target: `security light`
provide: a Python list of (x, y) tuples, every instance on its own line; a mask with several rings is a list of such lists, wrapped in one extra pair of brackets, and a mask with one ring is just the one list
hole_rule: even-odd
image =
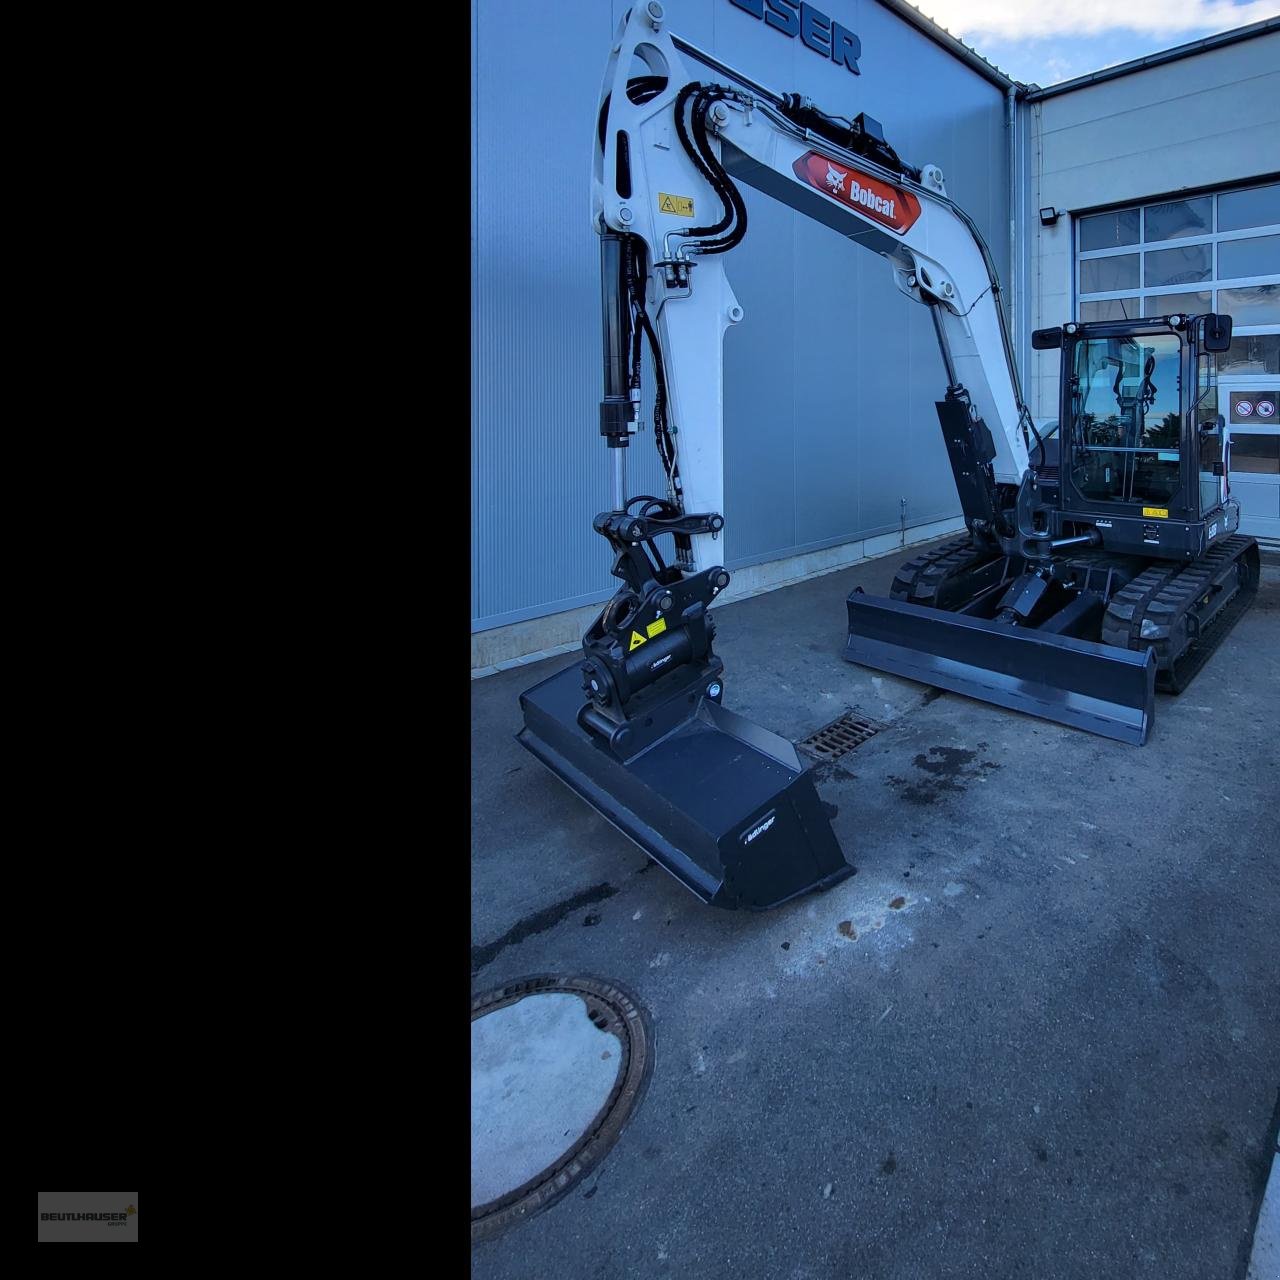
[(1050, 207), (1039, 209), (1040, 222), (1045, 226), (1051, 226), (1056, 223), (1060, 215), (1059, 211), (1056, 208)]

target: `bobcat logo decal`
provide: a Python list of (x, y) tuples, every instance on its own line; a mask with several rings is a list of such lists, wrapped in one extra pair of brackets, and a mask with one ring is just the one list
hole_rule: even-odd
[(908, 190), (853, 166), (844, 166), (818, 151), (809, 150), (793, 162), (792, 170), (798, 179), (829, 198), (836, 201), (866, 220), (886, 228), (901, 237), (921, 218), (922, 208), (916, 196)]

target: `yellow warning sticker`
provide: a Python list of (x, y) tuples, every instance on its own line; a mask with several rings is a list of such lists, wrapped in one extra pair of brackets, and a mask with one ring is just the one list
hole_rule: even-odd
[(633, 651), (641, 645), (646, 643), (647, 637), (641, 634), (637, 631), (633, 630), (630, 638), (629, 651)]
[(1168, 518), (1169, 512), (1167, 508), (1149, 507), (1143, 507), (1142, 511), (1143, 517)]
[(665, 631), (668, 627), (665, 619), (661, 618), (647, 626), (647, 638), (651, 639)]
[(694, 203), (692, 198), (667, 194), (659, 191), (658, 196), (659, 211), (663, 213), (684, 217), (694, 217)]

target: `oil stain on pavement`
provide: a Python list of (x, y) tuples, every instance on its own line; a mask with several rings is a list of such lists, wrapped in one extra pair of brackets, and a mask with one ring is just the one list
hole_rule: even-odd
[(915, 754), (912, 764), (924, 776), (909, 778), (891, 774), (885, 782), (897, 789), (901, 798), (914, 805), (933, 805), (946, 793), (964, 792), (971, 781), (983, 781), (1001, 765), (991, 760), (977, 761), (979, 752), (988, 745), (981, 741), (975, 750), (942, 746), (931, 746), (927, 752)]

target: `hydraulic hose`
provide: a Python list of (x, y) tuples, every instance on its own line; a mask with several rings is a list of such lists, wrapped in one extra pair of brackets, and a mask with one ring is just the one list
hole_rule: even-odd
[[(681, 234), (690, 238), (718, 236), (736, 222), (728, 236), (721, 240), (709, 239), (696, 241), (691, 246), (699, 253), (719, 253), (735, 247), (745, 235), (747, 219), (745, 205), (737, 188), (714, 154), (707, 139), (705, 117), (710, 104), (727, 96), (727, 91), (717, 86), (704, 86), (695, 81), (682, 88), (674, 107), (678, 136), (687, 155), (716, 192), (724, 207), (724, 213), (716, 223), (684, 229)], [(685, 107), (696, 93), (692, 117), (694, 132), (692, 138), (685, 118)]]
[(685, 109), (691, 96), (698, 94), (700, 102), (713, 91), (695, 81), (685, 85), (677, 97), (674, 108), (677, 133), (683, 149), (704, 177), (716, 191), (724, 208), (723, 216), (715, 223), (687, 228), (681, 234), (691, 237), (716, 236), (728, 229), (732, 221), (734, 210), (726, 185), (706, 161), (700, 150), (696, 149), (690, 136), (685, 118)]
[(710, 104), (726, 96), (722, 91), (700, 97), (695, 104), (693, 115), (694, 140), (701, 158), (707, 166), (720, 180), (720, 187), (726, 192), (736, 221), (732, 229), (724, 239), (710, 242), (699, 241), (698, 252), (709, 254), (725, 252), (737, 246), (745, 236), (747, 227), (746, 207), (739, 190), (712, 150), (707, 135), (705, 117)]

